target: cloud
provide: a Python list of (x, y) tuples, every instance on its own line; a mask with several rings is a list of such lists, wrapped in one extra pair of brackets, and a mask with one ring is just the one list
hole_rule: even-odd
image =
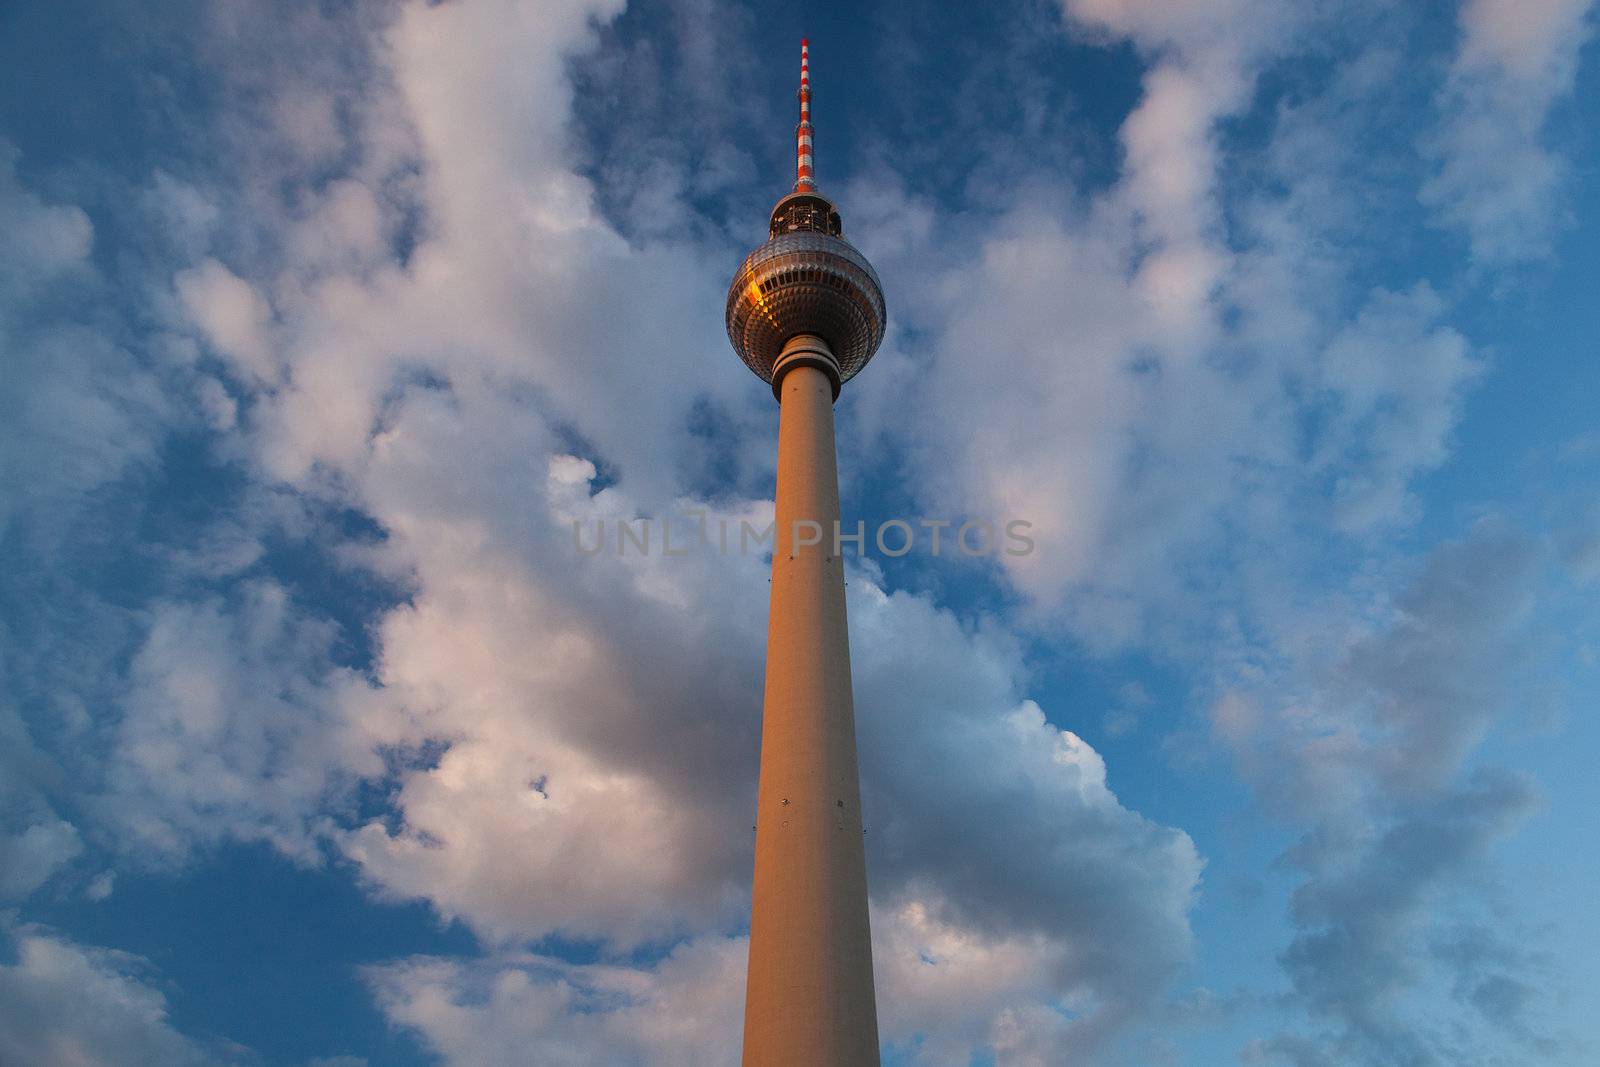
[(120, 718), (112, 727), (104, 790), (95, 798), (100, 822), (116, 829), (120, 847), (134, 859), (185, 860), (194, 847), (222, 840), (269, 841), (285, 854), (307, 862), (319, 857), (316, 841), (327, 804), (335, 804), (357, 779), (383, 775), (382, 747), (391, 740), (381, 719), (351, 720), (336, 714), (341, 699), (359, 704), (368, 687), (358, 675), (331, 662), (336, 631), (328, 621), (310, 616), (275, 582), (250, 581), (242, 584), (230, 603), (218, 597), (198, 602), (159, 602), (149, 607), (144, 640), (129, 664)]
[(10, 703), (0, 704), (0, 775), (0, 901), (27, 897), (82, 852), (83, 846), (77, 829), (59, 816), (50, 800), (50, 794), (62, 786), (60, 767), (36, 745), (20, 715)]
[(1110, 737), (1120, 737), (1138, 730), (1141, 715), (1148, 711), (1155, 700), (1140, 682), (1135, 681), (1123, 684), (1117, 691), (1117, 699), (1112, 709), (1107, 712), (1102, 721), (1102, 727)]
[(179, 1067), (217, 1064), (225, 1061), (171, 1027), (165, 996), (147, 980), (144, 962), (127, 954), (77, 945), (37, 927), (23, 926), (13, 931), (16, 961), (0, 965), (0, 1061), (19, 1064), (80, 1064), (89, 1067), (134, 1067), (156, 1063)]
[[(227, 37), (248, 39), (217, 90), (275, 133), (221, 154), (216, 174), (192, 187), (153, 178), (145, 193), (188, 260), (151, 272), (167, 347), (194, 393), (217, 460), (248, 485), (243, 501), (159, 556), (171, 572), (129, 622), (115, 708), (85, 734), (92, 823), (133, 863), (181, 863), (223, 841), (263, 840), (305, 864), (336, 848), (378, 895), (423, 900), (481, 934), (488, 957), (391, 970), (390, 1013), (466, 1060), (491, 1055), (428, 1004), (475, 1005), (478, 982), (505, 983), (510, 1011), (547, 1012), (550, 1047), (660, 1042), (628, 1033), (648, 1011), (590, 1020), (559, 988), (563, 979), (610, 998), (612, 981), (644, 981), (671, 1000), (661, 1024), (683, 1024), (676, 965), (635, 968), (625, 954), (682, 944), (667, 961), (708, 953), (725, 972), (747, 897), (766, 568), (759, 558), (578, 557), (570, 522), (657, 516), (676, 506), (702, 461), (688, 428), (707, 404), (726, 417), (728, 452), (772, 417), (734, 360), (705, 364), (731, 248), (690, 236), (629, 244), (600, 213), (571, 153), (564, 57), (593, 43), (595, 7), (416, 5), (377, 26), (348, 71), (292, 41), (350, 28), (258, 24), (246, 6), (221, 11)], [(1014, 639), (994, 622), (973, 633), (924, 599), (884, 591), (868, 573), (854, 579), (868, 792), (885, 813), (874, 843), (889, 956), (923, 946), (976, 983), (997, 956), (1026, 949), (1025, 980), (994, 976), (979, 1008), (947, 1022), (907, 1001), (903, 1034), (941, 1063), (969, 1041), (1007, 1050), (1030, 1045), (1027, 1021), (1060, 1016), (1050, 1033), (1076, 1048), (1093, 1049), (1153, 1001), (1189, 957), (1188, 919), (1201, 862), (1190, 839), (1122, 807), (1097, 753), (1027, 700)], [(349, 666), (349, 633), (324, 612), (317, 591), (273, 571), (267, 546), (284, 539), (380, 579), (396, 593), (366, 614), (371, 664)], [(551, 977), (557, 962), (518, 953), (550, 933), (592, 941), (606, 962)], [(761, 518), (771, 502), (735, 496), (712, 509), (713, 518)], [(354, 538), (313, 517), (343, 508), (382, 533)], [(353, 817), (358, 782), (382, 792), (387, 811)], [(342, 154), (343, 180), (307, 183), (306, 172)], [(965, 849), (943, 839), (940, 824), (968, 825)], [(919, 774), (892, 757), (911, 735)], [(329, 128), (327, 101), (349, 122)], [(1017, 827), (1009, 847), (992, 827)]]
[(1358, 811), (1370, 802), (1381, 814), (1445, 789), (1494, 721), (1514, 710), (1533, 644), (1533, 609), (1547, 552), (1541, 542), (1502, 522), (1486, 519), (1463, 540), (1444, 543), (1416, 565), (1400, 592), (1365, 616), (1330, 603), (1323, 613), (1298, 616), (1276, 644), (1291, 657), (1256, 675), (1254, 689), (1240, 670), (1239, 684), (1221, 693), (1211, 712), (1213, 730), (1268, 799), (1268, 808), (1315, 818)]
[(49, 204), (20, 185), (16, 171), (18, 152), (8, 141), (0, 149), (0, 220), (11, 235), (13, 253), (0, 270), (0, 291), (9, 299), (32, 292), (55, 277), (85, 270), (93, 240), (93, 228), (84, 212), (73, 205)]
[(1547, 142), (1546, 125), (1553, 110), (1573, 88), (1580, 50), (1592, 31), (1591, 0), (1470, 0), (1459, 9), (1460, 43), (1448, 77), (1437, 102), (1442, 117), (1426, 147), (1436, 169), (1421, 190), (1421, 199), (1442, 223), (1464, 232), (1474, 261), (1487, 267), (1548, 256), (1567, 216), (1559, 198), (1567, 172), (1564, 155)]
[[(1547, 1039), (1512, 998), (1543, 976), (1481, 919), (1463, 925), (1460, 946), (1435, 950), (1429, 946), (1448, 935), (1448, 918), (1475, 907), (1465, 887), (1485, 880), (1493, 846), (1511, 834), (1536, 808), (1539, 794), (1525, 778), (1494, 767), (1471, 767), (1471, 756), (1493, 724), (1517, 712), (1535, 643), (1532, 612), (1549, 548), (1514, 528), (1486, 519), (1466, 539), (1443, 544), (1414, 566), (1409, 584), (1355, 633), (1325, 628), (1291, 644), (1314, 661), (1281, 665), (1252, 692), (1231, 690), (1213, 707), (1212, 728), (1260, 793), (1265, 809), (1311, 827), (1282, 861), (1306, 877), (1292, 896), (1290, 915), (1296, 933), (1281, 958), (1299, 1004), (1335, 1029), (1319, 1033), (1292, 1032), (1255, 1044), (1251, 1056), (1300, 1064), (1405, 1062), (1418, 1064), (1480, 1062), (1472, 1057)], [(1444, 1009), (1427, 1001), (1442, 985), (1467, 1012), (1447, 1026)], [(1451, 1035), (1462, 1028), (1475, 1034), (1473, 1053)], [(1297, 689), (1291, 679), (1317, 679), (1314, 685)], [(1486, 975), (1480, 963), (1490, 956), (1498, 962)]]
[(1443, 301), (1424, 283), (1406, 294), (1375, 291), (1353, 321), (1334, 336), (1319, 358), (1319, 383), (1329, 401), (1324, 427), (1312, 463), (1333, 474), (1331, 492), (1335, 521), (1354, 530), (1403, 518), (1416, 511), (1407, 489), (1415, 477), (1444, 463), (1450, 453), (1450, 435), (1458, 421), (1463, 393), (1482, 369), (1461, 333), (1437, 322), (1444, 312)]
[(511, 954), (470, 961), (420, 958), (369, 969), (368, 977), (381, 1007), (395, 1024), (415, 1030), (444, 1062), (465, 1067), (533, 1060), (556, 1067), (601, 1063), (621, 1065), (708, 1065), (736, 1063), (743, 1005), (745, 940), (715, 936), (683, 942), (654, 965), (574, 964), (550, 956)]
[[(420, 957), (372, 967), (366, 972), (381, 1007), (392, 1023), (414, 1030), (448, 1064), (470, 1067), (534, 1057), (544, 1064), (722, 1065), (738, 1062), (747, 946), (745, 938), (707, 935), (681, 942), (656, 962), (574, 963), (524, 952), (467, 959)], [(1063, 980), (1077, 968), (1074, 943), (1044, 934), (983, 929), (937, 918), (935, 904), (907, 896), (894, 906), (875, 906), (872, 919), (881, 1034), (895, 1061), (925, 1067), (964, 1067), (977, 1053), (1019, 1067), (1059, 1063), (1063, 1054), (1089, 1056), (1097, 1041), (1086, 1034), (1102, 1009), (1095, 991)]]
[(42, 690), (62, 719), (70, 721), (71, 698), (58, 690), (49, 675), (58, 667), (70, 679), (86, 659), (67, 640), (58, 644), (36, 632), (59, 621), (62, 636), (75, 625), (91, 629), (101, 619), (78, 616), (48, 594), (61, 588), (54, 575), (71, 555), (67, 533), (92, 493), (155, 464), (161, 428), (173, 409), (151, 368), (113, 339), (114, 331), (95, 308), (105, 288), (93, 261), (94, 229), (83, 209), (43, 198), (24, 186), (17, 169), (20, 156), (10, 144), (0, 140), (0, 224), (12, 238), (0, 274), (0, 367), (10, 384), (0, 405), (0, 542), (11, 559), (0, 636), (8, 651), (2, 671), (7, 695), (0, 707), (0, 767), (0, 898), (21, 899), (38, 890), (84, 852), (83, 835), (70, 819), (69, 776), (53, 745), (61, 723), (51, 721), (42, 732), (29, 718), (29, 698)]
[[(401, 827), (370, 824), (347, 839), (347, 850), (386, 891), (424, 897), (502, 943), (555, 930), (626, 946), (641, 938), (726, 925), (742, 906), (748, 873), (757, 678), (763, 566), (758, 558), (599, 557), (564, 572), (608, 614), (579, 613), (555, 566), (527, 567), (503, 558), (508, 539), (478, 537), (473, 556), (461, 553), (461, 538), (408, 530), (406, 551), (447, 547), (448, 557), (423, 563), (425, 595), (386, 622), (384, 681), (389, 698), (428, 709), (428, 727), (453, 741), (434, 767), (407, 772), (395, 797)], [(1156, 998), (1189, 954), (1187, 915), (1201, 863), (1189, 838), (1125, 810), (1106, 786), (1104, 762), (1077, 737), (1049, 726), (1036, 706), (1018, 695), (1020, 667), (1011, 638), (995, 626), (973, 634), (920, 598), (884, 592), (866, 574), (852, 577), (852, 629), (873, 889), (886, 915), (910, 914), (983, 953), (1014, 938), (1037, 956), (1025, 994), (1005, 984), (992, 993), (993, 1015), (1068, 998), (1078, 1006), (1057, 1036), (1087, 1050)], [(590, 465), (558, 462), (548, 483), (561, 521), (521, 542), (547, 554), (572, 553), (568, 517), (592, 523), (635, 513), (617, 488), (589, 494)], [(995, 1018), (942, 1022), (912, 1004), (904, 1028), (929, 1024), (925, 1042), (994, 1041)], [(886, 969), (914, 962), (914, 936), (886, 941)], [(423, 445), (410, 455), (433, 462), (445, 452)], [(520, 657), (528, 648), (549, 649), (559, 660)], [(492, 513), (478, 500), (464, 510), (481, 517)], [(492, 444), (467, 450), (482, 465)], [(915, 998), (927, 987), (913, 980), (905, 992)], [(435, 510), (429, 523), (459, 521)]]
[(27, 519), (38, 542), (49, 543), (54, 533), (47, 518), (85, 493), (154, 458), (153, 421), (162, 421), (170, 406), (153, 377), (106, 333), (92, 315), (73, 312), (76, 301), (92, 302), (100, 292), (100, 279), (90, 257), (95, 232), (86, 214), (75, 205), (51, 203), (23, 187), (16, 171), (17, 152), (0, 140), (0, 226), (11, 236), (5, 264), (0, 267), (0, 364), (10, 384), (0, 414), (0, 537), (11, 533), (18, 519)]
[[(220, 75), (216, 173), (189, 187), (159, 173), (139, 186), (149, 212), (171, 222), (174, 257), (147, 280), (163, 335), (132, 357), (105, 334), (29, 331), (29, 393), (46, 401), (28, 443), (60, 499), (76, 499), (148, 462), (172, 425), (204, 431), (209, 457), (251, 486), (245, 506), (159, 555), (166, 579), (129, 622), (115, 715), (77, 735), (93, 773), (93, 821), (137, 861), (175, 863), (223, 840), (265, 840), (302, 863), (336, 850), (379, 896), (423, 900), (481, 935), (482, 958), (401, 960), (369, 974), (384, 1011), (453, 1063), (497, 1062), (539, 1047), (551, 1062), (706, 1062), (732, 1056), (754, 788), (765, 568), (757, 557), (579, 556), (570, 524), (659, 517), (687, 503), (722, 461), (713, 520), (764, 517), (751, 441), (770, 442), (771, 410), (721, 345), (717, 314), (733, 245), (695, 205), (749, 162), (736, 154), (697, 174), (677, 154), (644, 168), (659, 139), (623, 144), (594, 172), (574, 137), (572, 69), (617, 5), (484, 3), (286, 17), (230, 4), (200, 39)], [(1030, 696), (1023, 644), (1039, 631), (1097, 652), (1139, 646), (1217, 682), (1211, 725), (1265, 803), (1307, 832), (1289, 968), (1298, 1000), (1336, 1028), (1331, 1035), (1286, 1034), (1252, 1052), (1317, 1057), (1394, 1023), (1346, 980), (1397, 942), (1423, 942), (1422, 905), (1444, 896), (1523, 815), (1529, 794), (1508, 777), (1457, 778), (1501, 709), (1538, 552), (1492, 530), (1441, 551), (1408, 592), (1388, 597), (1358, 574), (1303, 578), (1330, 540), (1383, 571), (1382, 534), (1413, 517), (1413, 480), (1443, 463), (1478, 361), (1433, 287), (1371, 284), (1345, 263), (1361, 198), (1339, 180), (1353, 155), (1335, 124), (1386, 91), (1377, 60), (1264, 120), (1266, 183), (1240, 191), (1236, 130), (1262, 71), (1304, 45), (1281, 5), (1081, 2), (1065, 7), (1075, 31), (1134, 43), (1148, 62), (1140, 101), (1121, 127), (1122, 173), (1103, 195), (1058, 189), (1058, 174), (1032, 175), (969, 218), (940, 216), (889, 173), (874, 191), (862, 244), (881, 239), (908, 325), (845, 410), (904, 445), (918, 502), (1034, 521), (1042, 549), (1006, 572), (1025, 609), (1013, 620), (963, 619), (865, 569), (851, 574), (852, 626), (885, 1037), (923, 1064), (1093, 1058), (1157, 1007), (1191, 955), (1190, 912), (1203, 863), (1190, 837), (1125, 807), (1099, 754)], [(89, 275), (87, 218), (19, 188), (7, 200), (47, 278)], [(315, 583), (273, 573), (266, 545), (277, 537), (384, 585), (387, 595), (337, 623)], [(76, 831), (36, 797), (7, 831), (25, 893), (71, 862)], [(1461, 947), (1437, 955), (1462, 978), (1460, 1001), (1516, 1017), (1515, 971)], [(1496, 71), (1558, 46), (1475, 29)], [(599, 962), (576, 964), (525, 949), (552, 934), (582, 940)], [(308, 518), (327, 510), (377, 532), (361, 537)], [(357, 785), (382, 795), (383, 812), (354, 814)], [(1342, 925), (1330, 900), (1366, 909)], [(865, 448), (845, 475), (872, 473)]]
[(33, 812), (31, 819), (24, 813), (27, 809), (6, 796), (7, 822), (22, 824), (18, 830), (0, 835), (0, 866), (5, 871), (0, 880), (0, 898), (25, 898), (83, 850), (77, 829), (47, 810)]
[(174, 279), (177, 294), (187, 314), (200, 325), (208, 341), (236, 374), (254, 386), (275, 385), (281, 374), (269, 334), (270, 312), (264, 299), (248, 284), (215, 260), (208, 259), (198, 267), (179, 273)]
[(1159, 56), (1202, 64), (1213, 82), (1213, 91), (1223, 94), (1243, 88), (1228, 75), (1237, 75), (1247, 63), (1255, 61), (1283, 40), (1287, 30), (1305, 17), (1290, 6), (1253, 0), (1204, 0), (1195, 4), (1178, 0), (1063, 0), (1062, 7), (1069, 19), (1079, 27), (1119, 40), (1126, 39)]
[(1187, 834), (1146, 820), (1122, 806), (1108, 786), (1104, 759), (1075, 734), (1051, 725), (1038, 705), (1019, 694), (1020, 665), (1012, 636), (988, 623), (968, 634), (952, 615), (906, 593), (889, 594), (859, 578), (851, 582), (852, 654), (863, 759), (864, 808), (870, 832), (869, 871), (879, 900), (933, 929), (943, 926), (977, 942), (1040, 938), (1039, 951), (1058, 956), (1050, 974), (1059, 998), (1077, 999), (1079, 1006), (1057, 1036), (1063, 1047), (1092, 1048), (1099, 1037), (1154, 1000), (1189, 956), (1188, 915), (1202, 863)]
[[(1235, 751), (1265, 810), (1301, 828), (1330, 860), (1307, 868), (1302, 898), (1333, 891), (1339, 869), (1383, 864), (1379, 840), (1410, 838), (1496, 721), (1513, 712), (1544, 551), (1529, 538), (1488, 524), (1458, 545), (1445, 544), (1407, 590), (1388, 550), (1371, 535), (1416, 520), (1411, 485), (1447, 460), (1465, 394), (1483, 369), (1468, 340), (1448, 323), (1449, 305), (1426, 283), (1395, 290), (1362, 283), (1368, 223), (1344, 174), (1379, 97), (1394, 90), (1383, 40), (1338, 63), (1335, 75), (1272, 114), (1262, 151), (1278, 188), (1240, 188), (1226, 177), (1246, 150), (1223, 150), (1217, 126), (1248, 99), (1243, 90), (1268, 63), (1303, 46), (1281, 25), (1233, 51), (1155, 5), (1107, 5), (1096, 26), (1127, 36), (1156, 57), (1145, 75), (1145, 98), (1122, 127), (1128, 163), (1114, 189), (1085, 203), (1028, 194), (970, 236), (973, 254), (926, 287), (943, 318), (921, 324), (931, 370), (896, 377), (895, 437), (911, 440), (918, 490), (945, 510), (1035, 517), (1041, 552), (1006, 568), (1015, 591), (1045, 609), (1029, 621), (1103, 649), (1147, 648), (1207, 666), (1222, 691), (1211, 708), (1212, 736)], [(1325, 932), (1307, 918), (1286, 959), (1298, 960), (1292, 1006), (1344, 1024), (1331, 1035), (1284, 1034), (1270, 1048), (1312, 1062), (1383, 1062), (1386, 1051), (1430, 1045), (1429, 1024), (1396, 1008), (1384, 1017), (1384, 1038), (1358, 1039), (1364, 1005), (1317, 990), (1321, 965), (1333, 983), (1339, 962), (1305, 946), (1348, 938), (1354, 958), (1379, 947), (1340, 924)], [(1420, 944), (1430, 929), (1419, 899), (1452, 899), (1526, 809), (1524, 796), (1505, 794), (1505, 819), (1461, 785), (1460, 859), (1425, 868), (1385, 867), (1408, 902), (1367, 916), (1400, 942)], [(1375, 998), (1397, 999), (1450, 965), (1434, 957)], [(1194, 75), (1185, 53), (1228, 64), (1233, 81)], [(1348, 571), (1328, 563), (1347, 552), (1358, 561)]]
[[(1287, 974), (1315, 1017), (1330, 1017), (1345, 1026), (1328, 1044), (1342, 1062), (1378, 1062), (1395, 1059), (1418, 1064), (1472, 1062), (1473, 1053), (1436, 1033), (1400, 1006), (1399, 994), (1426, 981), (1426, 969), (1417, 962), (1428, 958), (1417, 937), (1427, 927), (1427, 906), (1484, 857), (1490, 845), (1510, 833), (1536, 807), (1536, 796), (1526, 782), (1504, 773), (1479, 772), (1460, 788), (1394, 823), (1352, 856), (1331, 857), (1311, 848), (1298, 850), (1314, 877), (1295, 892), (1290, 913), (1299, 930), (1282, 957)], [(1513, 981), (1504, 974), (1473, 1007), (1501, 1016), (1508, 1007), (1494, 998), (1494, 988), (1510, 989)]]

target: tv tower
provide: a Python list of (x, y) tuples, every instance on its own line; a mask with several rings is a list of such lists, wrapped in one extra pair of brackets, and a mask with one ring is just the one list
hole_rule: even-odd
[(862, 369), (883, 339), (886, 310), (879, 280), (867, 259), (842, 237), (841, 217), (833, 203), (818, 193), (814, 179), (808, 45), (802, 40), (796, 185), (771, 211), (768, 240), (746, 257), (730, 285), (725, 322), (734, 351), (771, 387), (780, 404), (777, 486), (743, 1055), (743, 1067), (877, 1067), (879, 1058), (842, 559), (837, 541), (839, 506), (833, 413), (842, 385)]

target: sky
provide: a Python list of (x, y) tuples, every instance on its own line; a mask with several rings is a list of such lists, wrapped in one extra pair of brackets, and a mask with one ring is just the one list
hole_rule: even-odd
[[(725, 286), (792, 180), (798, 38), (810, 37), (818, 182), (884, 281), (889, 332), (836, 408), (845, 522), (1029, 522), (1031, 553), (855, 553), (846, 570), (883, 1062), (904, 1067), (1590, 1065), (1600, 1056), (1596, 715), (1600, 626), (1599, 216), (1600, 18), (1587, 0), (1308, 3), (1279, 0), (1069, 0), (970, 5), (568, 0), (13, 2), (0, 6), (0, 549), (0, 1065), (731, 1065), (739, 1056), (767, 589), (760, 551), (618, 551), (616, 524), (762, 523), (772, 510), (777, 406), (726, 343)], [(580, 552), (573, 530), (611, 530), (611, 550)]]

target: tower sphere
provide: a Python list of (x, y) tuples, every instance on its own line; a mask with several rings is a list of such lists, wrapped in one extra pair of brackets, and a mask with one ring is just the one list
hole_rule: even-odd
[[(743, 361), (778, 393), (784, 371), (802, 363), (818, 366), (831, 376), (835, 399), (842, 385), (864, 367), (882, 342), (887, 311), (879, 279), (867, 259), (843, 237), (840, 215), (832, 202), (816, 192), (811, 173), (811, 125), (809, 119), (809, 79), (803, 67), (796, 190), (778, 201), (771, 214), (768, 241), (749, 254), (733, 277), (726, 305), (726, 326), (732, 346)], [(803, 335), (821, 339), (832, 353), (803, 345), (785, 355), (787, 343)]]

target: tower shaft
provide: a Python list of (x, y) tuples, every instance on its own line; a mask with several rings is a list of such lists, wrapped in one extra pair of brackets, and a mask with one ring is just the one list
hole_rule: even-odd
[(843, 236), (839, 212), (816, 188), (812, 155), (811, 93), (808, 45), (802, 41), (795, 187), (772, 208), (767, 242), (748, 254), (730, 284), (725, 320), (731, 344), (747, 366), (771, 385), (780, 405), (779, 453), (743, 1056), (744, 1067), (879, 1067), (879, 1053), (842, 558), (838, 548), (839, 503), (833, 408), (842, 386), (868, 362), (883, 338), (886, 311), (880, 283), (869, 262)]
[(839, 508), (833, 413), (835, 378), (820, 366), (834, 359), (825, 341), (804, 334), (789, 341), (780, 360), (780, 436), (749, 961), (743, 1053), (744, 1067), (876, 1067), (879, 1059), (842, 559), (834, 551)]

